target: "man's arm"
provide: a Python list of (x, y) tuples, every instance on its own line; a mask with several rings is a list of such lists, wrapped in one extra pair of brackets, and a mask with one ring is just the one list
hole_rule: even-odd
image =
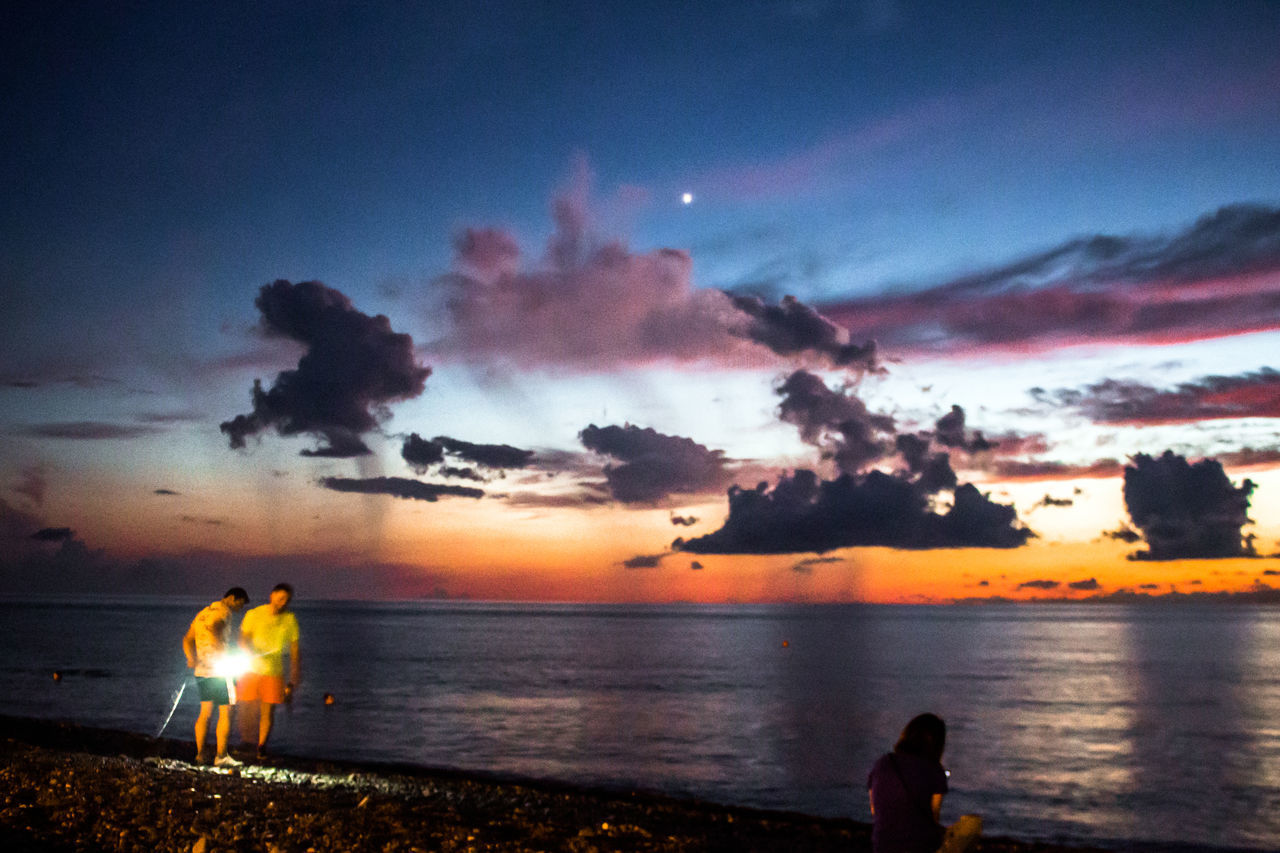
[(299, 642), (295, 640), (290, 643), (289, 649), (290, 663), (290, 684), (296, 686), (300, 681), (300, 661)]
[(194, 624), (188, 630), (184, 636), (182, 642), (183, 648), (187, 661), (188, 668), (194, 669), (197, 663), (196, 654), (196, 648), (194, 632)]

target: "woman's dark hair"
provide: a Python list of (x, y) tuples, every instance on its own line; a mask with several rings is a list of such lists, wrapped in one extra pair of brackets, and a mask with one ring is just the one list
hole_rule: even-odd
[(249, 601), (249, 597), (246, 591), (240, 587), (232, 587), (224, 594), (224, 598), (229, 597), (234, 598), (232, 599), (246, 603)]
[(940, 763), (945, 746), (946, 728), (944, 721), (933, 713), (924, 713), (913, 718), (903, 730), (894, 748), (895, 753), (911, 754), (929, 758)]

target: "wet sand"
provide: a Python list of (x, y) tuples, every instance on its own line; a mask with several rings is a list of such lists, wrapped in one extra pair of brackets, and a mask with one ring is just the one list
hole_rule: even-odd
[[(307, 853), (311, 851), (634, 851), (870, 851), (870, 827), (866, 823), (725, 806), (642, 791), (594, 789), (547, 781), (387, 764), (362, 764), (280, 756), (228, 772), (192, 763), (194, 748), (188, 742), (0, 715), (0, 851), (142, 851)], [(1014, 853), (1052, 853), (1087, 850), (993, 838), (981, 841), (980, 850)]]

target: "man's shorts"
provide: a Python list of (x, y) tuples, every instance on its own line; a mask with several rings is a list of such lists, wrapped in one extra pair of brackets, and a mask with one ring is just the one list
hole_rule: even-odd
[(229, 705), (231, 702), (226, 678), (221, 676), (215, 677), (203, 677), (197, 676), (196, 681), (201, 702), (213, 702), (219, 705)]
[(259, 700), (268, 704), (283, 704), (285, 700), (285, 682), (283, 676), (260, 675), (256, 673), (246, 673), (237, 680), (236, 685), (238, 701), (252, 701)]

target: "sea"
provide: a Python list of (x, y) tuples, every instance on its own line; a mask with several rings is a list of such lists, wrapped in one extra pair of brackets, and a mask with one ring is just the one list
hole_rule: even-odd
[[(934, 711), (949, 725), (944, 763), (951, 773), (943, 820), (978, 812), (991, 835), (1130, 850), (1280, 849), (1280, 607), (1191, 603), (1124, 605), (630, 605), (425, 602), (317, 602), (299, 599), (303, 680), (291, 708), (279, 715), (272, 747), (284, 754), (465, 769), (686, 796), (723, 803), (869, 821), (866, 773), (914, 714)], [(0, 600), (0, 713), (53, 719), (177, 738), (189, 736), (198, 706), (179, 641), (205, 599)]]

